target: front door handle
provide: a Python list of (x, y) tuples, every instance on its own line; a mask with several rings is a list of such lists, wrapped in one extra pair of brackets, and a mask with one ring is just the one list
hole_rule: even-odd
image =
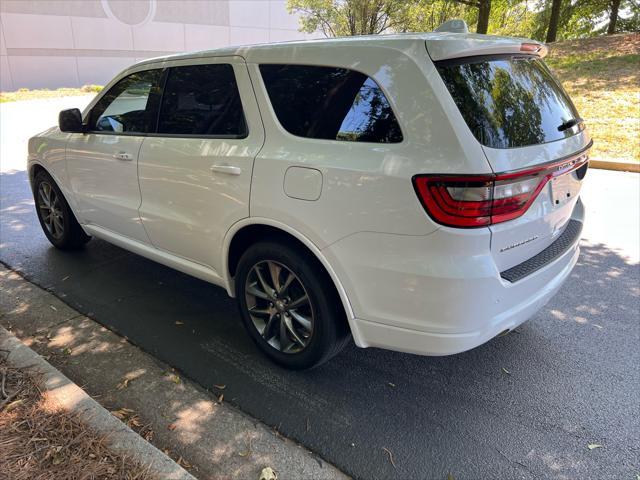
[(240, 175), (242, 171), (240, 167), (228, 165), (214, 165), (210, 167), (211, 171), (214, 172), (222, 173), (230, 175)]
[(133, 156), (132, 158), (131, 154), (124, 152), (119, 152), (114, 154), (113, 153), (113, 158), (118, 159), (116, 160), (128, 161), (132, 160)]

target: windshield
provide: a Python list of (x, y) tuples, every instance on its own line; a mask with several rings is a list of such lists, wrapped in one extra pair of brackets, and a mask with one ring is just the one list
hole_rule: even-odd
[(485, 146), (496, 148), (512, 148), (545, 143), (569, 137), (576, 134), (583, 128), (574, 105), (541, 59), (533, 56), (502, 55), (498, 56), (473, 57), (436, 62), (437, 69), (474, 136)]

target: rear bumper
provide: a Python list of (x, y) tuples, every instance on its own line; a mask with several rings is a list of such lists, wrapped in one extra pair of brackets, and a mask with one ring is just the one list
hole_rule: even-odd
[[(352, 305), (355, 317), (350, 324), (356, 344), (361, 347), (377, 347), (424, 355), (447, 355), (469, 350), (484, 343), (504, 331), (515, 328), (534, 315), (555, 295), (571, 272), (579, 256), (579, 235), (574, 235), (562, 251), (542, 266), (513, 282), (503, 279), (490, 253), (490, 232), (481, 230), (458, 232), (454, 229), (441, 229), (425, 237), (400, 236), (368, 233), (356, 235), (328, 248), (328, 256), (334, 257), (341, 270), (339, 274)], [(582, 224), (583, 206), (578, 202), (571, 219)]]
[(377, 347), (417, 354), (438, 356), (454, 354), (469, 350), (483, 344), (506, 330), (513, 330), (538, 312), (557, 292), (574, 267), (579, 255), (579, 247), (567, 252), (566, 258), (558, 259), (555, 265), (536, 275), (533, 283), (525, 286), (516, 294), (526, 296), (524, 290), (531, 291), (531, 297), (492, 318), (483, 318), (480, 307), (477, 312), (468, 312), (474, 316), (481, 328), (470, 332), (458, 333), (435, 333), (406, 329), (360, 319), (355, 320), (361, 340), (361, 347)]

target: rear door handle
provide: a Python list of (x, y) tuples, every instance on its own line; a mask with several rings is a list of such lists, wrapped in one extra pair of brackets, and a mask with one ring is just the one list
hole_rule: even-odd
[(234, 175), (240, 175), (242, 171), (240, 167), (228, 165), (212, 165), (210, 168), (212, 172), (225, 173), (223, 174)]
[(113, 158), (118, 159), (116, 160), (128, 161), (132, 160), (133, 157), (128, 153), (124, 152), (120, 152), (113, 154)]

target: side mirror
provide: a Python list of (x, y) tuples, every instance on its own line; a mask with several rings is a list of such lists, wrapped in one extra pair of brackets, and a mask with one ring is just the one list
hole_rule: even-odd
[(84, 130), (82, 122), (82, 118), (80, 110), (76, 108), (64, 110), (59, 113), (58, 123), (59, 127), (62, 132), (78, 133), (82, 133)]

